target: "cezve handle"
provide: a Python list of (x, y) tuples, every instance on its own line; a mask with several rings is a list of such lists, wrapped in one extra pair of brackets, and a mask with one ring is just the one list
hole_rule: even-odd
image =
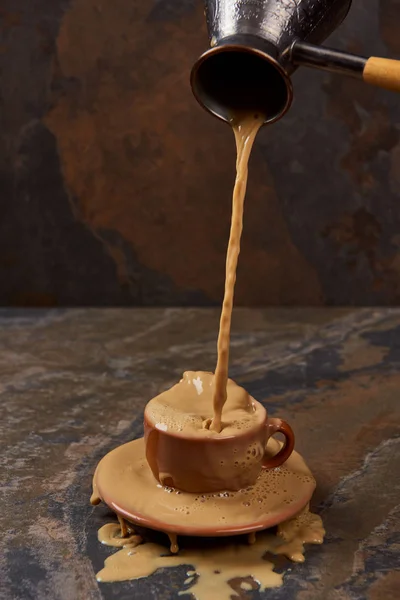
[(363, 78), (366, 83), (380, 87), (391, 91), (400, 92), (400, 61), (375, 57), (370, 57), (366, 63), (363, 72)]
[(358, 78), (362, 78), (366, 83), (380, 87), (391, 91), (400, 92), (400, 61), (390, 59), (373, 57), (367, 58), (332, 49), (314, 45), (303, 42), (294, 42), (291, 47), (290, 52), (290, 58), (295, 65), (301, 65), (351, 76)]

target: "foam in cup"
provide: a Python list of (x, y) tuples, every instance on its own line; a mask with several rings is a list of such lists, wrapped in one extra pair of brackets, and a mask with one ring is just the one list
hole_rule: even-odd
[(224, 407), (221, 433), (209, 429), (209, 424), (213, 416), (213, 401), (216, 379), (213, 373), (198, 371), (187, 371), (176, 385), (151, 400), (146, 407), (146, 415), (156, 428), (162, 431), (169, 431), (197, 437), (199, 436), (222, 437), (236, 435), (244, 430), (249, 429), (262, 422), (264, 415), (264, 409), (249, 395), (247, 391), (232, 380), (228, 378), (227, 387), (227, 397)]

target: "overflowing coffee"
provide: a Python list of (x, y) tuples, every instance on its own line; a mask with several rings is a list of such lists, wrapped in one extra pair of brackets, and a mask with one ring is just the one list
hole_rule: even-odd
[[(220, 434), (207, 428), (212, 412), (212, 400), (215, 393), (216, 378), (212, 373), (198, 372), (186, 372), (178, 384), (150, 401), (146, 407), (144, 415), (146, 458), (155, 477), (161, 484), (188, 492), (203, 493), (227, 490), (236, 491), (254, 484), (262, 468), (277, 467), (288, 459), (294, 447), (294, 435), (289, 425), (282, 420), (268, 418), (265, 408), (232, 380), (227, 380), (226, 397)], [(285, 443), (276, 456), (265, 458), (266, 444), (270, 436), (278, 432), (284, 435)]]

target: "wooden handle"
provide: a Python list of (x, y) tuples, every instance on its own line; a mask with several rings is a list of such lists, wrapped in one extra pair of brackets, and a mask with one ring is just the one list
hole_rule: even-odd
[(365, 82), (391, 91), (400, 92), (400, 61), (375, 57), (371, 57), (366, 64), (363, 73), (363, 78)]

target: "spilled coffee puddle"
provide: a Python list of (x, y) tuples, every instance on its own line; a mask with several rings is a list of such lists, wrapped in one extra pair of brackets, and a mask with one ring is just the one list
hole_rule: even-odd
[(181, 548), (178, 554), (171, 554), (165, 546), (151, 541), (144, 541), (130, 525), (125, 537), (121, 537), (121, 531), (119, 523), (110, 523), (103, 526), (98, 533), (98, 540), (105, 545), (122, 548), (105, 560), (104, 568), (97, 573), (97, 581), (102, 582), (110, 582), (132, 580), (150, 576), (160, 569), (182, 566), (187, 566), (187, 578), (179, 592), (181, 596), (192, 595), (198, 600), (208, 600), (214, 597), (223, 600), (239, 597), (241, 591), (245, 591), (281, 587), (284, 573), (277, 573), (275, 569), (281, 570), (290, 564), (289, 560), (297, 563), (304, 562), (304, 544), (322, 544), (325, 533), (321, 518), (310, 512), (308, 506), (295, 517), (279, 525), (274, 529), (235, 538), (204, 539), (206, 538), (181, 538)]

